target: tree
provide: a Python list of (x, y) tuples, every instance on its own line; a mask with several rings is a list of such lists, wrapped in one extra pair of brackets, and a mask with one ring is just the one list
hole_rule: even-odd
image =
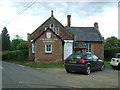
[(22, 40), (17, 47), (18, 50), (25, 50), (26, 49), (27, 51), (28, 47), (28, 42), (24, 40)]
[(115, 54), (120, 52), (120, 39), (117, 39), (117, 38), (113, 36), (108, 38), (104, 41), (104, 45), (105, 49), (104, 51), (105, 59), (106, 59), (110, 60), (113, 56), (114, 57)]
[(2, 42), (1, 33), (0, 36), (0, 51), (2, 51)]
[(28, 42), (22, 39), (13, 39), (10, 46), (11, 46), (11, 50), (21, 50), (28, 49)]
[(20, 39), (22, 38), (18, 35), (16, 35), (15, 34), (14, 39)]
[(104, 41), (104, 43), (105, 49), (114, 48), (114, 47), (118, 47), (119, 44), (120, 46), (120, 40), (113, 36), (108, 38)]
[(10, 48), (10, 37), (8, 33), (8, 31), (6, 27), (4, 27), (1, 34), (2, 44), (2, 51), (5, 50), (9, 50)]

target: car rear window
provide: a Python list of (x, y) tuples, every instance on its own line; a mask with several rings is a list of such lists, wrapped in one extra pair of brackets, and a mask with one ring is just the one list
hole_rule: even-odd
[(82, 57), (82, 55), (73, 54), (71, 55), (66, 59), (81, 59)]

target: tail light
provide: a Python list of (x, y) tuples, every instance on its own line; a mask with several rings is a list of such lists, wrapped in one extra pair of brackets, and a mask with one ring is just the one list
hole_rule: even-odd
[(81, 60), (83, 59), (79, 60), (80, 63), (86, 63), (86, 60)]
[(68, 62), (68, 60), (64, 60), (64, 62)]

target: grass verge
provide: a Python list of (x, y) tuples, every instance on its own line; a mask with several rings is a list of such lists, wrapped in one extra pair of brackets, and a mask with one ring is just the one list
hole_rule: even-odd
[(35, 63), (26, 63), (25, 61), (21, 61), (11, 60), (4, 60), (7, 62), (18, 64), (31, 67), (40, 68), (64, 68), (64, 64), (60, 63), (46, 63), (48, 64), (44, 63), (39, 63), (41, 64)]
[[(35, 63), (26, 63), (25, 61), (11, 60), (5, 60), (5, 61), (13, 63), (22, 65), (31, 67), (40, 68), (64, 68), (64, 64), (60, 63), (47, 63), (49, 64), (41, 63), (39, 64)], [(105, 67), (108, 68), (112, 68), (110, 65), (110, 61), (104, 61)]]
[(110, 64), (110, 61), (104, 61), (105, 67), (108, 68), (112, 68)]

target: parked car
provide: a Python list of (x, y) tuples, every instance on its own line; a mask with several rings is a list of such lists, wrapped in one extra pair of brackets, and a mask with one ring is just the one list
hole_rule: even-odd
[(120, 70), (120, 53), (116, 53), (115, 57), (111, 59), (110, 65), (115, 69), (116, 69)]
[(65, 60), (64, 61), (65, 70), (69, 73), (73, 71), (77, 71), (84, 72), (84, 74), (88, 75), (92, 72), (91, 71), (97, 70), (101, 70), (101, 71), (105, 69), (104, 63), (102, 59), (101, 61), (96, 55), (92, 54), (86, 54), (88, 53), (84, 54), (72, 54)]

